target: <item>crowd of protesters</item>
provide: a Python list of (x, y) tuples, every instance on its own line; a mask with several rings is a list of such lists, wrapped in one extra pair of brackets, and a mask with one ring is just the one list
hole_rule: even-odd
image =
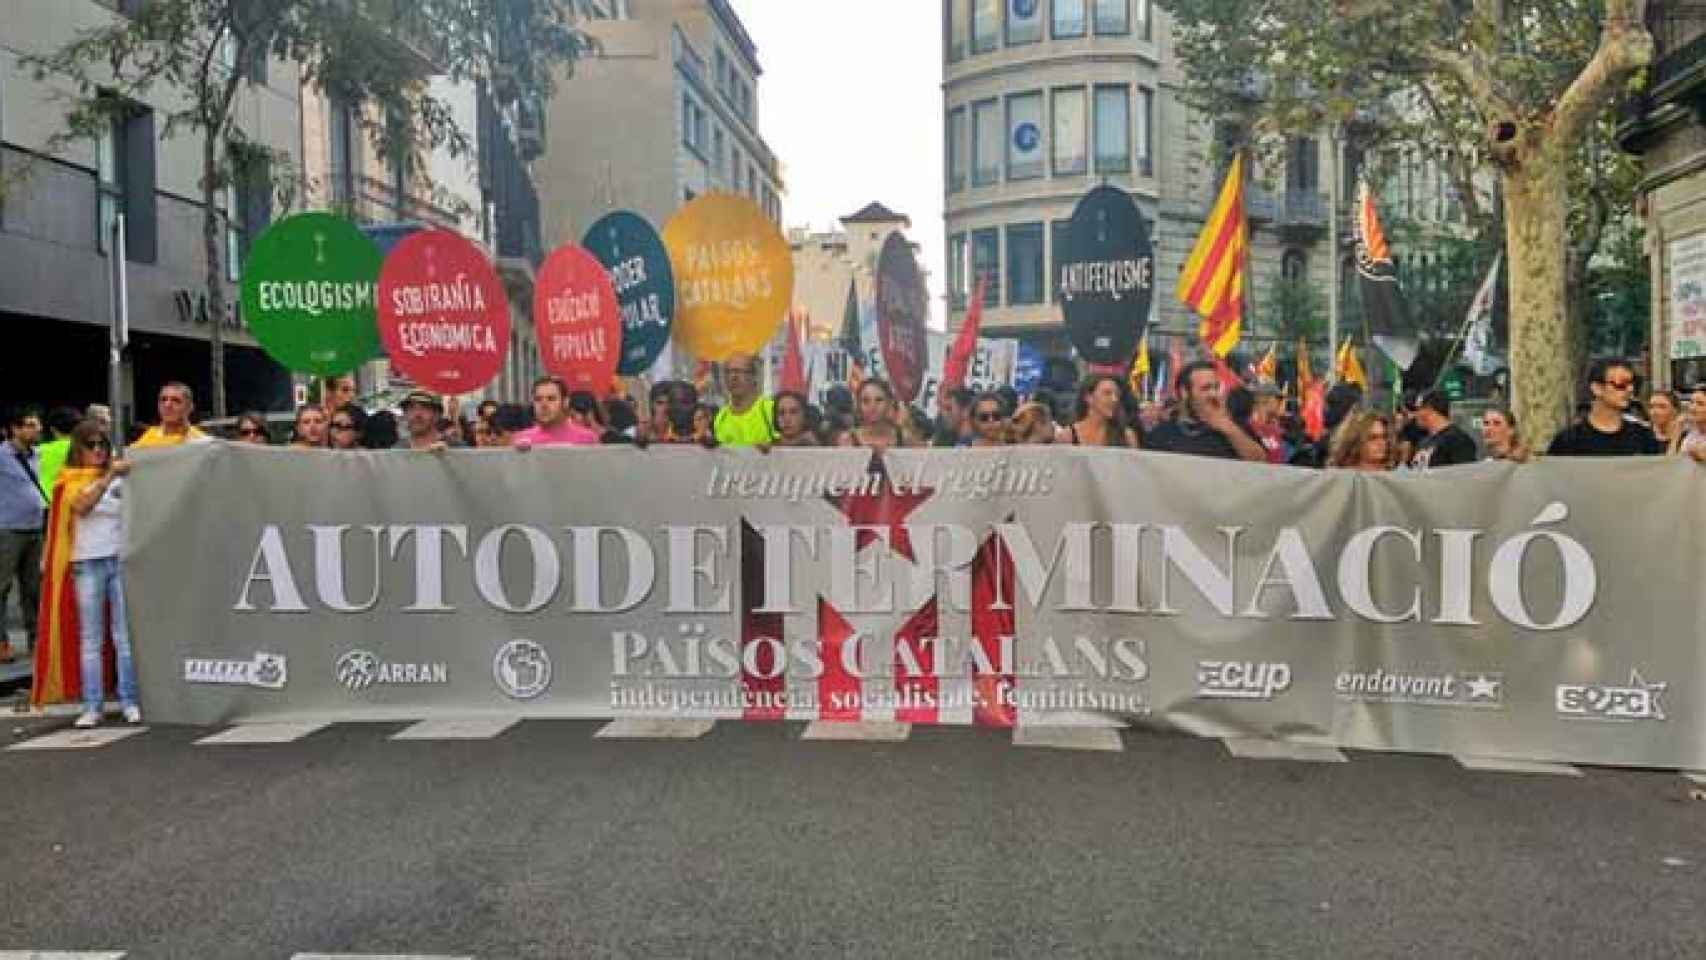
[[(1054, 444), (1120, 448), (1305, 467), (1364, 471), (1429, 470), (1484, 460), (1531, 461), (1512, 411), (1494, 407), (1481, 415), (1481, 443), (1454, 422), (1449, 398), (1437, 389), (1408, 400), (1392, 415), (1368, 407), (1358, 386), (1341, 383), (1327, 391), (1318, 430), (1306, 431), (1304, 418), (1268, 383), (1227, 388), (1211, 362), (1188, 363), (1176, 374), (1168, 403), (1140, 401), (1119, 376), (1093, 375), (1069, 398), (1040, 391), (1026, 398), (1008, 386), (980, 392), (958, 387), (944, 391), (935, 417), (899, 401), (889, 383), (873, 378), (827, 390), (821, 404), (796, 391), (762, 394), (763, 371), (758, 358), (744, 355), (722, 365), (725, 404), (711, 405), (692, 382), (671, 379), (651, 386), (644, 411), (626, 398), (601, 398), (546, 376), (533, 384), (530, 406), (485, 401), (466, 419), (431, 392), (411, 392), (393, 412), (363, 407), (353, 376), (326, 381), (321, 400), (298, 408), (284, 444), (302, 450), (397, 450), (437, 453), (460, 447), (515, 449), (616, 444), (759, 448), (792, 447), (977, 447)], [(97, 405), (86, 409), (14, 410), (7, 416), (0, 466), (0, 612), (16, 593), (28, 642), (36, 649), (37, 691), (46, 672), (81, 677), (61, 694), (82, 701), (81, 728), (101, 723), (106, 650), (110, 645), (121, 712), (130, 724), (140, 721), (119, 564), (124, 535), (122, 501), (131, 463), (117, 452), (110, 409)], [(1656, 390), (1636, 404), (1636, 374), (1628, 362), (1598, 361), (1587, 376), (1591, 401), (1580, 419), (1553, 439), (1546, 456), (1675, 455), (1706, 464), (1706, 384), (1679, 396)], [(156, 423), (129, 438), (132, 450), (216, 440), (194, 424), (194, 398), (189, 386), (170, 382), (158, 392)], [(248, 412), (217, 440), (273, 445), (268, 417)], [(46, 663), (41, 651), (55, 644), (78, 652), (63, 663)], [(19, 653), (0, 635), (0, 662), (11, 662)]]

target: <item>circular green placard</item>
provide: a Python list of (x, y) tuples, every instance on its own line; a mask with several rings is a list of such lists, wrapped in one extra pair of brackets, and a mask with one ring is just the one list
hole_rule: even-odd
[(243, 316), (254, 336), (271, 357), (293, 372), (324, 376), (342, 375), (383, 353), (377, 322), (376, 295), (383, 254), (351, 221), (326, 213), (301, 213), (277, 222), (256, 240), (243, 267), (241, 290)]

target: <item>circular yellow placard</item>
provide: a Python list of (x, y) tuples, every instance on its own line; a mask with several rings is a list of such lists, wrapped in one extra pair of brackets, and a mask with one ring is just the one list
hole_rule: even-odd
[(702, 196), (680, 209), (664, 228), (663, 236), (675, 277), (678, 295), (674, 339), (698, 360), (721, 361), (738, 354), (755, 353), (771, 339), (792, 304), (793, 268), (790, 247), (774, 223), (752, 201), (738, 195), (721, 193)]

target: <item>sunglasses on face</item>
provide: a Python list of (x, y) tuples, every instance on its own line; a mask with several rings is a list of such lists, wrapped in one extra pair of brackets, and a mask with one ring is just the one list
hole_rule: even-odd
[(110, 441), (105, 439), (90, 441), (87, 445), (88, 449), (95, 451), (110, 451), (111, 447)]
[(248, 437), (254, 437), (264, 435), (261, 429), (253, 427), (243, 427), (238, 430), (239, 436)]
[(355, 429), (354, 424), (350, 422), (343, 422), (335, 421), (331, 423), (331, 428), (335, 430), (351, 430)]
[(997, 411), (978, 411), (975, 419), (979, 422), (998, 422), (1002, 419), (1001, 414)]

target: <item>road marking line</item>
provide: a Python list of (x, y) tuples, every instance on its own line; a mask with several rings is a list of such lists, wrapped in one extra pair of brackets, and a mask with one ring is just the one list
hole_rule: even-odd
[(120, 951), (32, 951), (0, 950), (0, 960), (123, 960), (127, 953)]
[(716, 721), (712, 719), (654, 719), (630, 718), (611, 721), (594, 734), (595, 738), (606, 739), (630, 739), (649, 740), (672, 739), (696, 739), (702, 737), (714, 727)]
[(814, 721), (808, 723), (799, 739), (810, 741), (848, 741), (899, 742), (907, 740), (910, 734), (911, 724), (893, 721), (866, 721), (848, 722)]
[(397, 954), (345, 954), (299, 953), (292, 956), (292, 960), (473, 960), (472, 956), (459, 956), (412, 954), (403, 955)]
[(1324, 763), (1343, 763), (1349, 760), (1342, 751), (1330, 746), (1276, 740), (1249, 738), (1224, 738), (1223, 743), (1232, 756), (1244, 759), (1268, 760), (1277, 759)]
[(294, 742), (328, 726), (327, 722), (264, 722), (242, 724), (195, 741), (195, 745), (231, 745), (276, 744)]
[(1460, 755), (1454, 757), (1463, 768), (1473, 771), (1552, 775), (1572, 777), (1583, 777), (1583, 772), (1573, 765), (1503, 758)]
[(509, 717), (489, 718), (455, 718), (423, 720), (394, 734), (388, 739), (406, 741), (440, 741), (485, 740), (495, 738), (519, 722), (519, 718)]
[(412, 954), (403, 955), (397, 954), (347, 954), (299, 953), (292, 956), (292, 960), (472, 960), (472, 956), (459, 956)]
[[(102, 728), (61, 730), (12, 745), (6, 749), (14, 751), (89, 749), (100, 748), (144, 732), (149, 728), (137, 726), (114, 726)], [(0, 953), (0, 960), (5, 960), (5, 955)]]
[(1014, 746), (1069, 750), (1115, 752), (1123, 752), (1123, 742), (1116, 729), (1097, 726), (1043, 726), (1022, 724), (1013, 729), (1012, 742)]

